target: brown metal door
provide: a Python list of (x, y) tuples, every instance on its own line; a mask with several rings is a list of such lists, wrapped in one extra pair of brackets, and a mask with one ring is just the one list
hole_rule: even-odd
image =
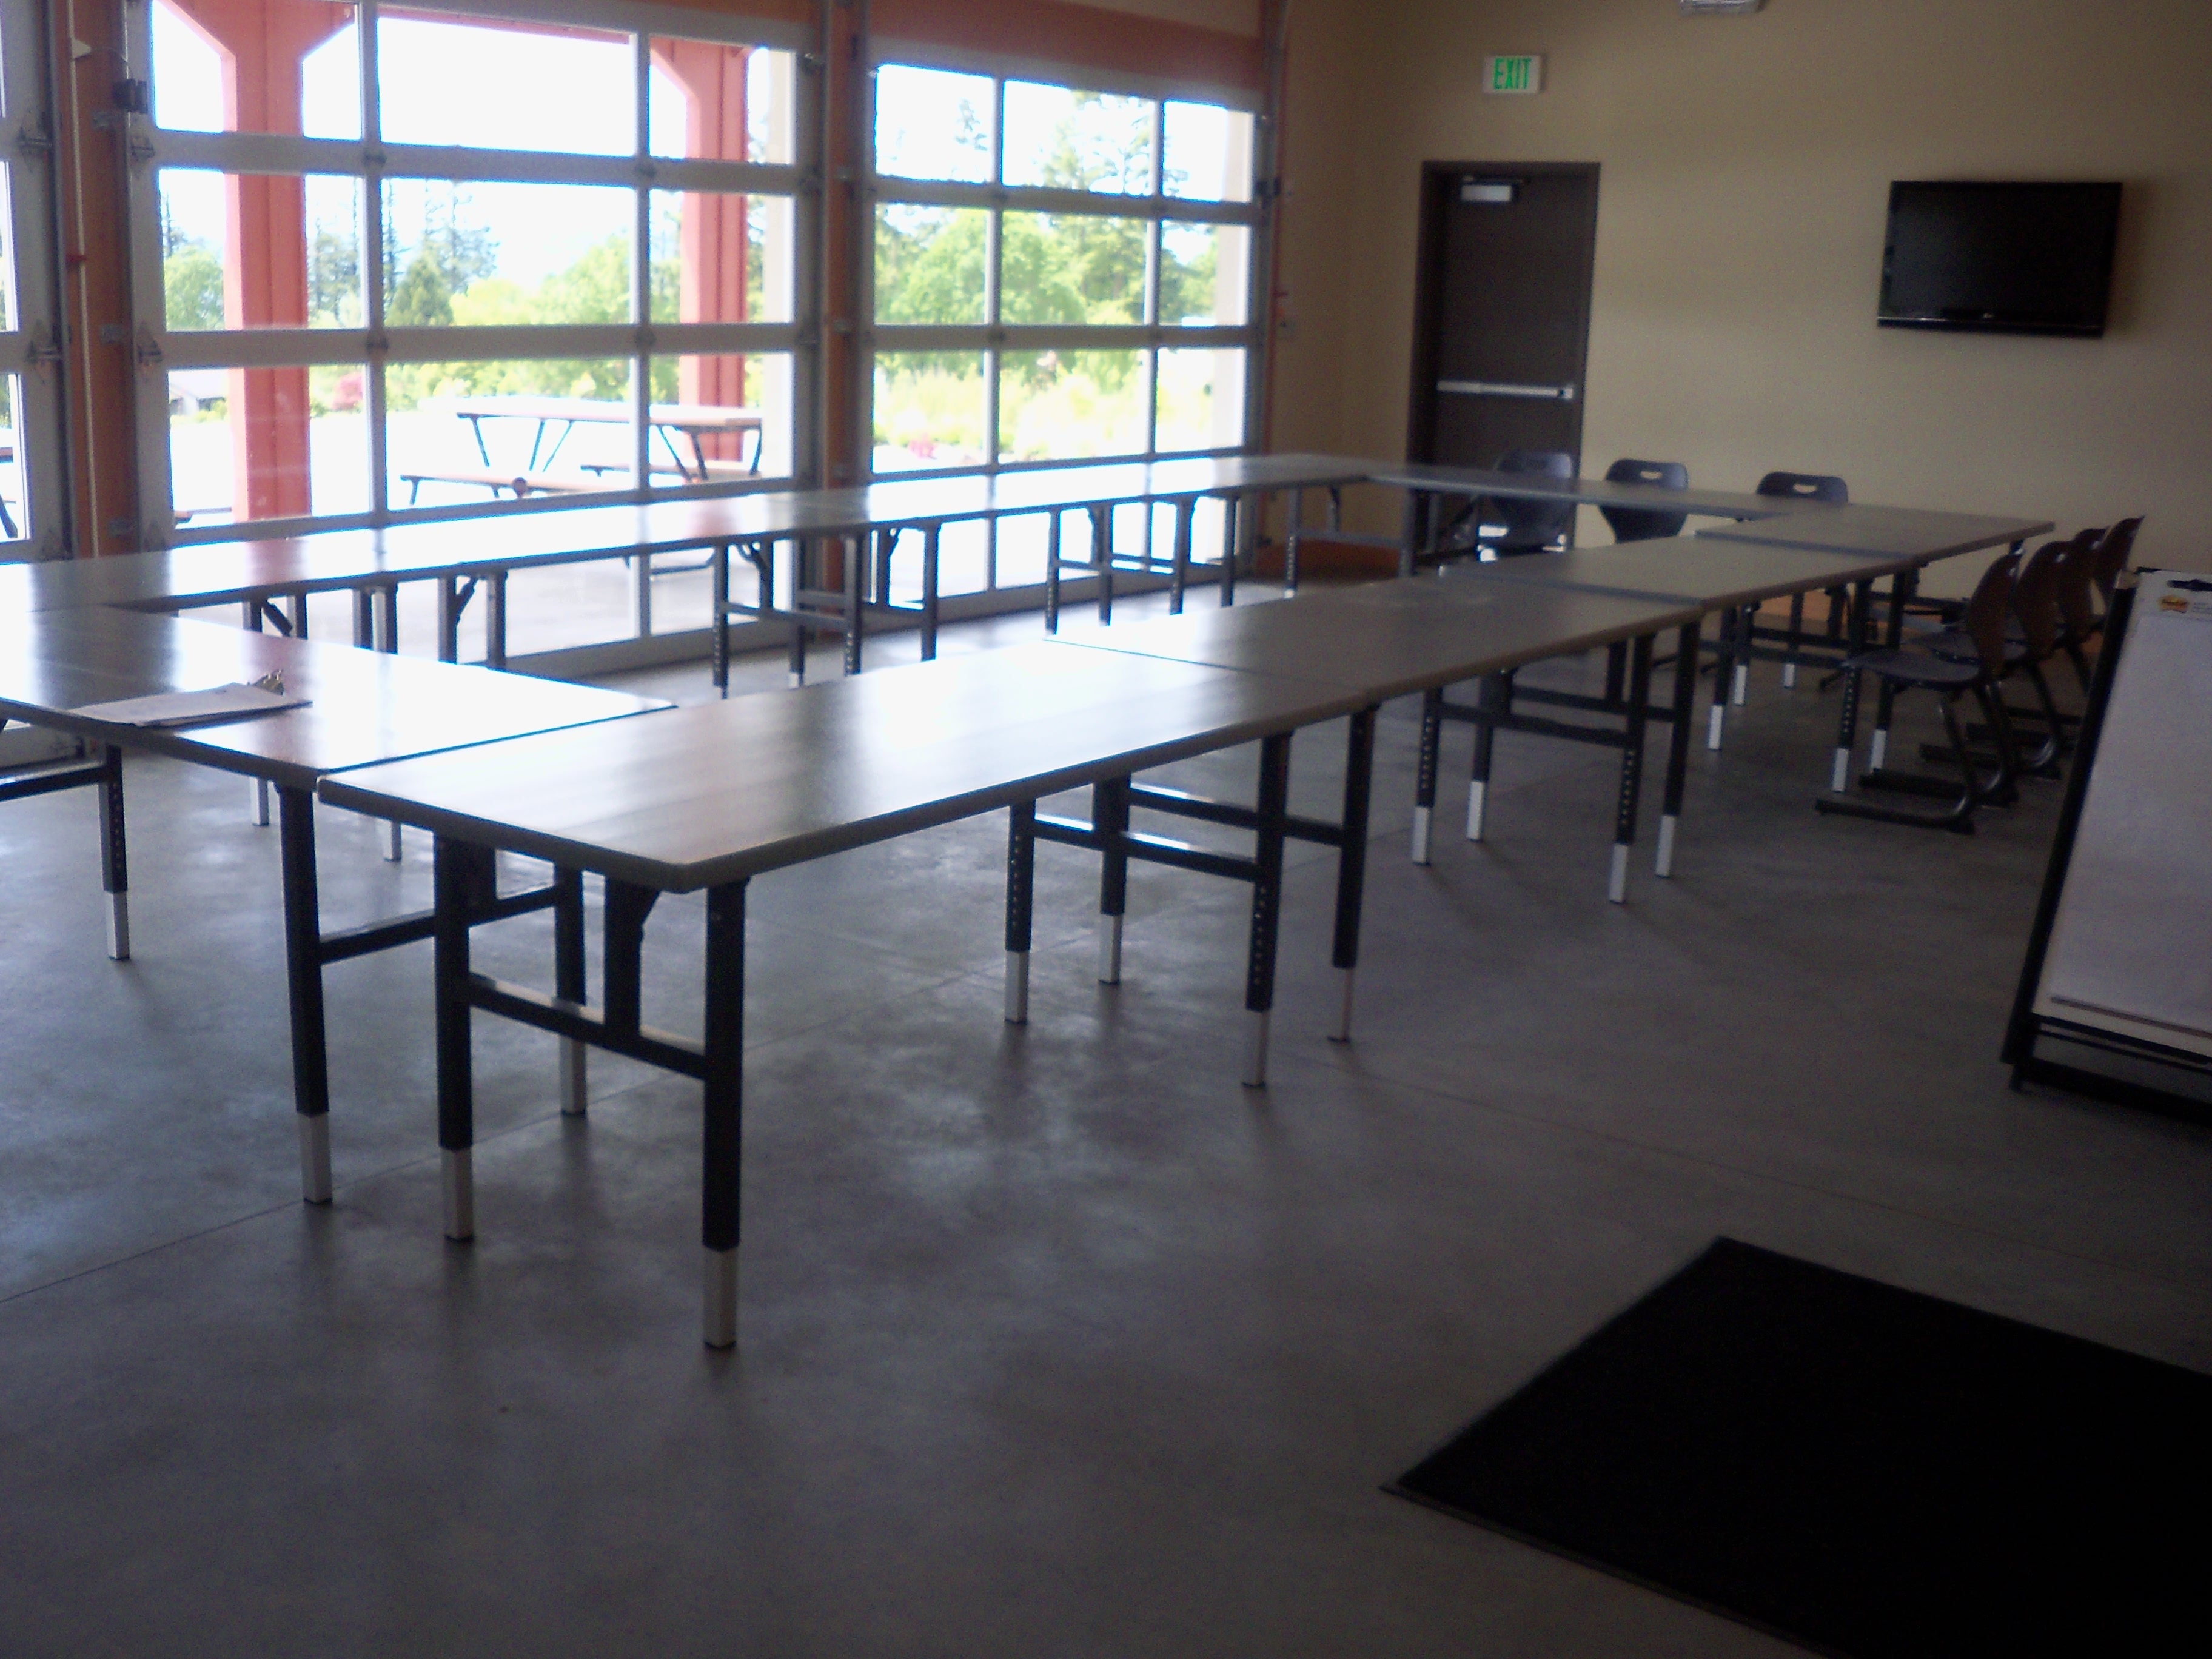
[(1416, 462), (1489, 466), (1508, 448), (1562, 450), (1579, 458), (1599, 173), (1597, 164), (1430, 163), (1425, 164), (1408, 459)]

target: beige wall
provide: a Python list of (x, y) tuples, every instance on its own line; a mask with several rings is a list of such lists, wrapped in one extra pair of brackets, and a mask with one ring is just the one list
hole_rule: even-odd
[[(1684, 21), (1671, 0), (1293, 0), (1289, 198), (1281, 276), (1294, 322), (1279, 355), (1275, 445), (1403, 454), (1419, 167), (1424, 159), (1596, 161), (1603, 166), (1584, 446), (1591, 470), (1622, 453), (1687, 461), (1698, 483), (1746, 489), (1768, 468), (1841, 473), (1861, 501), (2030, 513), (2071, 527), (2142, 511), (2144, 558), (2212, 569), (2212, 3), (2206, 0), (1778, 0), (1750, 19)], [(1887, 182), (1910, 177), (2118, 178), (2127, 185), (2112, 329), (2099, 341), (1943, 335), (1875, 328), (1874, 321)], [(1484, 97), (1473, 88), (1485, 54), (1545, 52), (1547, 89), (1535, 98)]]

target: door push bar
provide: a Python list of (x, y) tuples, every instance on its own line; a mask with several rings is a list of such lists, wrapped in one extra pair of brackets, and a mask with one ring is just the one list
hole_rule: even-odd
[(1572, 385), (1540, 385), (1454, 380), (1442, 380), (1436, 384), (1438, 393), (1483, 396), (1494, 396), (1570, 402), (1574, 400), (1577, 388)]

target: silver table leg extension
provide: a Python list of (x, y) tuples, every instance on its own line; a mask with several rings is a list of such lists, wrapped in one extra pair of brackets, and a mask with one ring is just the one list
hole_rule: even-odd
[(704, 1262), (702, 1334), (704, 1344), (710, 1348), (723, 1349), (733, 1347), (737, 1340), (737, 1308), (738, 1250), (735, 1248), (704, 1249)]
[(1097, 978), (1101, 984), (1117, 985), (1121, 978), (1121, 953), (1124, 917), (1121, 914), (1102, 914), (1098, 917), (1097, 951)]
[(1028, 1015), (1030, 954), (1025, 951), (1008, 951), (1006, 954), (1005, 981), (1005, 1021), (1012, 1025), (1027, 1024)]
[(1870, 769), (1878, 771), (1883, 769), (1886, 759), (1886, 754), (1888, 734), (1887, 728), (1877, 726), (1873, 732), (1870, 748)]
[(397, 821), (387, 821), (385, 825), (386, 833), (383, 856), (386, 861), (399, 862), (403, 856), (402, 825)]
[(1478, 842), (1483, 839), (1486, 812), (1486, 781), (1476, 781), (1470, 782), (1468, 793), (1466, 839)]
[(1659, 825), (1655, 873), (1662, 878), (1671, 877), (1677, 823), (1678, 820), (1673, 814), (1662, 816)]
[(1735, 666), (1730, 700), (1735, 706), (1743, 706), (1747, 702), (1748, 663), (1739, 663)]
[(1627, 845), (1617, 842), (1612, 848), (1607, 892), (1609, 902), (1618, 904), (1626, 902), (1631, 848)]
[(1849, 748), (1839, 745), (1835, 749), (1830, 787), (1832, 793), (1844, 793), (1848, 791), (1851, 751)]
[(111, 960), (120, 962), (129, 960), (131, 953), (131, 940), (128, 909), (128, 895), (125, 892), (111, 892), (106, 895), (108, 901), (106, 917), (107, 955)]
[(1339, 969), (1340, 992), (1337, 1018), (1334, 1030), (1328, 1034), (1329, 1040), (1339, 1042), (1350, 1042), (1354, 1001), (1355, 969)]
[(1247, 1010), (1247, 1037), (1245, 1061), (1242, 1081), (1245, 1086), (1257, 1088), (1266, 1086), (1270, 1015), (1267, 1012)]
[(441, 1182), (443, 1195), (445, 1237), (460, 1243), (473, 1238), (474, 1230), (472, 1148), (450, 1149), (441, 1149)]
[(1784, 664), (1780, 680), (1784, 690), (1794, 690), (1797, 678), (1797, 665), (1794, 662)]
[(1413, 862), (1419, 866), (1431, 864), (1431, 808), (1415, 806), (1413, 812), (1411, 853)]
[(268, 827), (270, 823), (269, 786), (266, 780), (256, 779), (252, 784), (252, 821), (256, 827)]
[(560, 1109), (563, 1116), (584, 1116), (587, 1109), (587, 1066), (588, 1045), (580, 1040), (564, 1037), (557, 1039), (560, 1048), (558, 1065)]
[(312, 1115), (295, 1114), (299, 1133), (299, 1143), (303, 1200), (311, 1204), (328, 1204), (332, 1199), (332, 1185), (327, 1112)]
[(1721, 701), (1717, 697), (1711, 707), (1707, 739), (1709, 750), (1717, 752), (1722, 749), (1725, 715), (1724, 708)]

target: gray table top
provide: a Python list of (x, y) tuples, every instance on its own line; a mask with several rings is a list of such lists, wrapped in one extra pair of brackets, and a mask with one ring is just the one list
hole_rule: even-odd
[(324, 781), (323, 799), (480, 844), (515, 850), (669, 891), (694, 890), (1348, 713), (1364, 700), (1339, 688), (1121, 653), (1078, 651), (1038, 643), (694, 706), (655, 715), (340, 774)]
[[(301, 787), (334, 770), (670, 708), (662, 700), (172, 618), (97, 609), (38, 614), (0, 614), (0, 716)], [(287, 691), (311, 697), (308, 706), (236, 721), (174, 730), (146, 729), (74, 714), (78, 706), (255, 679), (282, 670)]]
[(1747, 493), (1696, 489), (1675, 490), (1649, 484), (1588, 479), (1565, 479), (1490, 469), (1410, 463), (1377, 464), (1366, 475), (1372, 483), (1425, 493), (1505, 496), (1598, 506), (1613, 506), (1739, 520), (1754, 520), (1798, 513), (1832, 510), (1814, 502)]
[(2053, 530), (2051, 521), (1888, 507), (1855, 505), (1790, 514), (1755, 523), (1717, 526), (1699, 531), (1699, 536), (1835, 552), (1897, 555), (1921, 564), (1987, 548), (2008, 545)]
[(1677, 599), (1713, 610), (1874, 580), (1917, 568), (1917, 560), (1904, 556), (1839, 553), (1704, 537), (1687, 537), (1533, 555), (1451, 568), (1425, 585), (1447, 596), (1507, 586), (1534, 586)]
[(1370, 703), (1685, 624), (1703, 615), (1697, 602), (1532, 586), (1499, 586), (1443, 599), (1434, 580), (1402, 579), (1223, 610), (1203, 606), (1184, 615), (1060, 636), (1055, 643), (1107, 653), (1133, 653), (1340, 686)]

